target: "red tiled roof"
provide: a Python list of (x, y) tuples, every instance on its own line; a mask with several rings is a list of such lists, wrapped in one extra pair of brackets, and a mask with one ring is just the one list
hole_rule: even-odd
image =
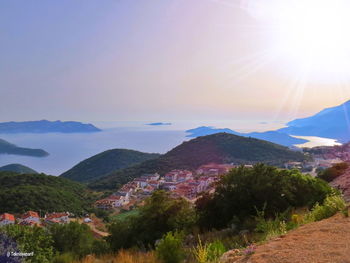
[(26, 213), (22, 215), (22, 219), (25, 219), (29, 217), (35, 217), (39, 218), (39, 216), (37, 212), (30, 211), (26, 212)]
[(15, 221), (15, 219), (14, 215), (7, 213), (3, 213), (5, 214), (0, 215), (0, 221), (7, 220), (11, 221)]
[(46, 215), (46, 219), (50, 219), (59, 218), (66, 216), (68, 216), (68, 214), (64, 212), (62, 213), (54, 213), (48, 214)]

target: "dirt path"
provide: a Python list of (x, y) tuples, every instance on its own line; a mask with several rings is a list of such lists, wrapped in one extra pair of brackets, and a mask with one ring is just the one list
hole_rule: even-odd
[(250, 256), (246, 256), (235, 260), (229, 260), (228, 263), (316, 263), (350, 263), (350, 217), (346, 218), (339, 214), (327, 219), (302, 226), (295, 230), (291, 231), (283, 237), (277, 238), (257, 247), (255, 253)]

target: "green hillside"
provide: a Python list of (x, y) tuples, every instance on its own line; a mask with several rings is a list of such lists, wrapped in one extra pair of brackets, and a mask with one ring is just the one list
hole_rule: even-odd
[(7, 165), (0, 167), (0, 171), (15, 172), (15, 173), (24, 174), (37, 174), (38, 172), (26, 166), (19, 164), (10, 164), (8, 165)]
[(92, 197), (88, 190), (82, 185), (76, 182), (63, 178), (41, 174), (18, 174), (11, 172), (0, 172), (0, 213), (6, 212), (13, 213), (21, 213), (30, 210), (45, 212), (60, 211), (67, 211), (81, 214), (84, 210), (89, 208), (89, 204), (92, 200)]
[(156, 172), (163, 174), (173, 169), (188, 169), (193, 170), (204, 164), (212, 162), (219, 163), (252, 164), (262, 162), (267, 164), (279, 166), (289, 161), (301, 161), (305, 160), (305, 156), (300, 152), (293, 151), (286, 147), (269, 142), (249, 137), (244, 137), (226, 133), (218, 133), (211, 135), (199, 137), (192, 140), (185, 142), (163, 155), (156, 159), (147, 161), (133, 167), (114, 172), (103, 178), (94, 182), (90, 183), (90, 187), (96, 189), (112, 189), (121, 185), (145, 173), (152, 173)]
[(0, 139), (0, 154), (7, 154), (20, 155), (38, 157), (44, 157), (49, 155), (47, 152), (41, 149), (35, 149), (19, 147), (6, 141), (2, 139)]
[(144, 153), (138, 151), (123, 149), (112, 149), (101, 153), (91, 157), (81, 162), (72, 168), (61, 175), (61, 176), (75, 181), (82, 182), (86, 182), (97, 179), (101, 177), (105, 176), (110, 173), (133, 165), (141, 163), (147, 160), (154, 159), (160, 156), (159, 154)]

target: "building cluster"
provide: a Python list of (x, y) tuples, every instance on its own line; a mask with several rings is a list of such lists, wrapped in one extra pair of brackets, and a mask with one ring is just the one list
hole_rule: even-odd
[(17, 217), (15, 215), (7, 213), (0, 214), (0, 226), (8, 225), (11, 224), (15, 224), (31, 226), (42, 226), (46, 224), (53, 224), (55, 223), (60, 224), (69, 223), (69, 218), (70, 214), (68, 212), (58, 213), (53, 213), (45, 214), (44, 218), (40, 218), (39, 214), (33, 211), (29, 211)]
[(236, 166), (229, 164), (211, 164), (203, 165), (193, 172), (186, 170), (181, 170), (177, 169), (169, 172), (162, 176), (157, 173), (153, 174), (145, 174), (124, 185), (119, 191), (106, 198), (96, 201), (95, 206), (101, 209), (107, 209), (120, 208), (130, 204), (131, 201), (142, 200), (153, 192), (159, 189), (171, 192), (173, 197), (181, 197), (193, 200), (197, 197), (199, 193), (213, 189), (213, 183), (218, 180), (220, 175), (226, 174), (230, 170)]

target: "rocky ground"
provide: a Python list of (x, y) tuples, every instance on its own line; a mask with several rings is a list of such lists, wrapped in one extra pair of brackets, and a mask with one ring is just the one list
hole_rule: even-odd
[(224, 263), (350, 263), (350, 217), (346, 218), (342, 215), (338, 214), (330, 218), (305, 225), (288, 233), (284, 236), (276, 238), (256, 247), (255, 252), (247, 256), (235, 256), (234, 252), (230, 251), (225, 254), (222, 261)]

